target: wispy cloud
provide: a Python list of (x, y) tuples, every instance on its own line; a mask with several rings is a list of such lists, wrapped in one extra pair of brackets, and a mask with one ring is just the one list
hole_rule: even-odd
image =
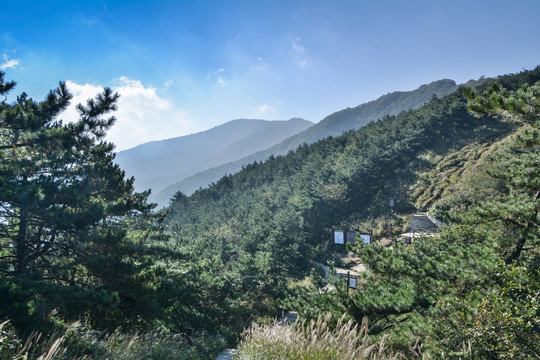
[(266, 114), (272, 111), (272, 112), (276, 110), (271, 106), (268, 104), (263, 104), (258, 106), (257, 105), (257, 110), (262, 114)]
[(293, 37), (290, 41), (291, 51), (290, 53), (292, 61), (294, 62), (297, 67), (303, 68), (310, 64), (310, 60), (307, 56), (307, 51), (302, 43), (302, 37)]
[(227, 82), (221, 77), (219, 77), (217, 81), (217, 84), (223, 87), (226, 87), (227, 86)]
[(226, 87), (228, 82), (226, 81), (224, 77), (219, 74), (221, 74), (225, 72), (225, 68), (220, 68), (217, 70), (212, 72), (207, 75), (206, 76), (206, 80), (214, 82), (220, 86), (222, 87)]
[(292, 48), (295, 53), (300, 55), (305, 53), (306, 51), (305, 47), (302, 45), (300, 43), (302, 39), (300, 37), (296, 37), (298, 38), (292, 40), (291, 43)]
[(9, 59), (9, 57), (5, 54), (4, 53), (3, 58), (4, 60), (2, 64), (0, 64), (0, 70), (5, 70), (9, 68), (14, 68), (19, 64), (19, 60), (17, 59)]
[[(120, 94), (117, 111), (111, 114), (117, 118), (117, 123), (108, 131), (107, 140), (115, 143), (118, 151), (129, 148), (145, 142), (179, 136), (192, 130), (192, 123), (188, 120), (187, 113), (173, 105), (170, 101), (159, 96), (156, 89), (150, 86), (145, 86), (138, 80), (121, 77), (111, 89)], [(92, 98), (103, 90), (103, 86), (91, 84), (78, 84), (72, 81), (66, 81), (67, 86), (74, 96), (71, 105), (61, 116), (65, 121), (76, 121), (79, 116), (75, 107), (79, 103), (85, 104), (87, 99)]]
[[(208, 81), (210, 81), (214, 82), (222, 87), (228, 86), (227, 85), (228, 82), (224, 79), (225, 78), (219, 74), (226, 72), (224, 68), (221, 68), (209, 74), (208, 73), (206, 77)], [(217, 79), (216, 81), (216, 77), (217, 75)]]
[(93, 18), (84, 16), (80, 16), (82, 17), (79, 17), (79, 22), (85, 25), (89, 26), (93, 26), (99, 23), (101, 23), (100, 22), (99, 18)]

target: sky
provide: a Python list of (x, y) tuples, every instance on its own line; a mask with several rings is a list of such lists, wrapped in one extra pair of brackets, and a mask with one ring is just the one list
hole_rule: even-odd
[(448, 78), (460, 83), (473, 79), (520, 72), (540, 65), (540, 1), (536, 0), (238, 0), (117, 1), (91, 0), (42, 1), (2, 0), (0, 7), (0, 71), (6, 72), (5, 79), (17, 81), (17, 87), (7, 98), (12, 101), (23, 91), (36, 100), (41, 100), (61, 81), (65, 81), (74, 96), (71, 107), (60, 118), (71, 122), (79, 118), (73, 107), (108, 87), (121, 94), (115, 115), (117, 122), (107, 135), (119, 151), (150, 141), (186, 135), (206, 130), (234, 119), (244, 118), (283, 120), (298, 117), (317, 122), (334, 112), (361, 104), (393, 91), (407, 91), (436, 80)]

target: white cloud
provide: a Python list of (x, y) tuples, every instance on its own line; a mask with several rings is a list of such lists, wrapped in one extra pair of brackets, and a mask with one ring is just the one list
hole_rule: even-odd
[(307, 56), (307, 51), (305, 47), (301, 44), (302, 38), (300, 37), (295, 37), (290, 41), (290, 45), (292, 50), (290, 55), (292, 60), (298, 67), (303, 68), (310, 64), (310, 60)]
[(11, 61), (5, 53), (3, 56), (4, 61), (1, 65), (0, 63), (0, 70), (5, 70), (9, 68), (14, 68), (19, 64), (19, 60), (17, 59), (11, 59)]
[[(119, 93), (120, 97), (117, 104), (118, 110), (110, 115), (116, 116), (117, 123), (108, 131), (107, 140), (115, 143), (117, 151), (129, 148), (145, 142), (179, 136), (193, 130), (185, 112), (180, 110), (168, 100), (161, 97), (157, 94), (156, 89), (150, 86), (145, 87), (140, 81), (130, 79), (126, 77), (122, 77), (117, 81), (116, 86), (111, 86), (112, 90)], [(103, 91), (103, 87), (99, 85), (87, 84), (81, 85), (67, 80), (67, 85), (74, 97), (70, 107), (60, 116), (66, 121), (77, 121), (78, 115), (75, 106), (79, 103), (86, 104), (86, 100)]]
[(268, 113), (272, 108), (270, 105), (266, 104), (262, 104), (257, 107), (257, 110), (262, 114)]
[(71, 104), (59, 117), (65, 121), (70, 122), (77, 121), (79, 117), (78, 113), (75, 106), (80, 103), (86, 105), (87, 100), (95, 97), (99, 93), (103, 91), (103, 87), (89, 84), (80, 85), (68, 80), (66, 84), (73, 96)]

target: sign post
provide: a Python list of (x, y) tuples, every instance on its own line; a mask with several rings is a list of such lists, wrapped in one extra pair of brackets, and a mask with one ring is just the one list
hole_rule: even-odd
[(357, 287), (357, 278), (353, 276), (352, 278), (350, 275), (350, 271), (348, 271), (347, 274), (347, 292), (349, 295), (349, 289), (356, 289)]
[(386, 235), (392, 239), (393, 239), (393, 232), (392, 223), (391, 221), (387, 221), (386, 224)]
[(372, 243), (372, 229), (368, 232), (361, 232), (358, 230), (354, 230), (351, 226), (351, 230), (333, 230), (333, 241), (335, 245), (344, 245), (348, 243), (354, 246), (356, 243), (356, 235), (359, 235), (360, 239), (363, 243), (368, 245)]
[(346, 242), (354, 246), (355, 244), (355, 242), (356, 232), (351, 229), (351, 230), (346, 232)]

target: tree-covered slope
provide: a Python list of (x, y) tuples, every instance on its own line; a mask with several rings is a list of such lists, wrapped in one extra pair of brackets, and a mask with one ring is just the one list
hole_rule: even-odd
[[(199, 190), (189, 197), (179, 192), (173, 198), (167, 222), (185, 251), (213, 266), (214, 282), (228, 284), (221, 300), (230, 305), (230, 310), (249, 319), (278, 310), (276, 300), (283, 297), (290, 282), (309, 274), (312, 259), (323, 262), (332, 258), (335, 248), (330, 243), (332, 230), (351, 226), (365, 229), (373, 225), (378, 218), (399, 222), (399, 217), (416, 212), (419, 198), (414, 187), (426, 173), (436, 168), (437, 163), (429, 158), (450, 159), (456, 152), (467, 151), (468, 147), (490, 147), (515, 131), (516, 126), (496, 117), (478, 118), (469, 113), (462, 89), (432, 100), (420, 108), (384, 118), (338, 137), (331, 137), (309, 145), (302, 145), (294, 152), (250, 164), (237, 174), (224, 177), (208, 188)], [(456, 286), (465, 286), (469, 282), (487, 280), (494, 267), (494, 250), (482, 255), (485, 244), (466, 247), (467, 241), (478, 241), (480, 234), (460, 233), (450, 234), (434, 247), (427, 247), (414, 256), (385, 250), (359, 253), (373, 258), (365, 258), (367, 265), (377, 270), (377, 277), (386, 271), (388, 275), (383, 282), (374, 283), (368, 298), (349, 303), (340, 298), (311, 296), (317, 302), (301, 297), (298, 303), (291, 303), (307, 315), (312, 311), (332, 310), (332, 303), (350, 304), (350, 309), (338, 306), (338, 311), (347, 312), (357, 321), (374, 311), (372, 335), (383, 334), (387, 325), (396, 329), (393, 346), (414, 345), (398, 342), (405, 336), (416, 337), (414, 328), (430, 316), (436, 289), (422, 280), (422, 273), (398, 274), (425, 261), (433, 267), (440, 255), (453, 261), (440, 269), (447, 274), (436, 281), (455, 281)], [(540, 68), (531, 71), (499, 78), (500, 82), (510, 88), (540, 80)], [(454, 264), (470, 256), (475, 259), (473, 273), (462, 278), (461, 267)], [(385, 288), (399, 293), (384, 304), (377, 294)], [(399, 198), (393, 213), (388, 206), (388, 198)], [(397, 327), (402, 315), (412, 320)], [(405, 262), (401, 256), (409, 256)], [(451, 239), (456, 239), (455, 248)]]
[(422, 85), (417, 89), (410, 91), (398, 91), (389, 93), (373, 101), (365, 103), (353, 108), (349, 108), (339, 111), (328, 116), (311, 128), (304, 131), (295, 136), (293, 140), (287, 140), (286, 147), (286, 151), (293, 150), (299, 145), (305, 142), (309, 144), (329, 136), (339, 136), (344, 132), (349, 130), (358, 129), (370, 122), (378, 120), (388, 115), (396, 115), (403, 111), (418, 108), (431, 99), (434, 95), (440, 97), (456, 89), (457, 85), (453, 80), (443, 79), (427, 84)]
[(413, 358), (533, 359), (540, 357), (540, 180), (540, 82), (537, 77), (510, 76), (501, 78), (482, 91), (466, 90), (469, 111), (486, 122), (486, 114), (495, 116), (507, 125), (500, 138), (484, 138), (443, 154), (432, 149), (421, 156), (433, 165), (422, 170), (412, 190), (412, 198), (418, 207), (432, 209), (432, 213), (448, 222), (439, 235), (420, 238), (410, 246), (395, 241), (391, 248), (359, 244), (353, 251), (361, 258), (367, 269), (359, 278), (360, 290), (350, 293), (338, 285), (337, 291), (324, 294), (313, 288), (307, 291), (298, 289), (287, 303), (306, 317), (316, 318), (322, 312), (332, 312), (358, 323), (369, 321), (371, 338), (384, 340), (387, 347)]
[[(224, 217), (221, 212), (240, 211), (244, 206), (241, 201), (256, 201), (261, 192), (279, 194), (284, 191), (290, 199), (303, 198), (305, 211), (300, 212), (311, 237), (323, 239), (328, 235), (317, 232), (322, 223), (336, 225), (349, 219), (362, 219), (386, 207), (387, 197), (395, 196), (403, 200), (399, 206), (408, 210), (416, 208), (408, 189), (415, 183), (419, 171), (430, 168), (434, 165), (425, 159), (425, 154), (431, 152), (441, 157), (472, 142), (492, 141), (507, 134), (512, 127), (495, 119), (481, 121), (467, 112), (465, 99), (460, 90), (440, 98), (435, 98), (419, 109), (405, 112), (370, 123), (358, 130), (347, 132), (341, 136), (321, 140), (311, 145), (301, 145), (297, 150), (286, 155), (274, 156), (263, 162), (252, 162), (237, 174), (224, 177), (207, 189), (199, 190), (189, 197), (183, 195), (172, 201), (170, 219), (171, 223), (182, 223), (194, 212), (201, 212), (201, 216), (209, 221), (231, 221), (230, 214)], [(537, 71), (519, 75), (526, 78), (535, 78)], [(318, 213), (330, 211), (331, 217)], [(179, 207), (186, 208), (182, 211), (175, 211)]]
[(418, 108), (434, 96), (441, 96), (456, 89), (457, 85), (454, 81), (445, 79), (423, 85), (413, 91), (395, 92), (384, 95), (377, 99), (353, 108), (342, 110), (328, 116), (318, 123), (268, 148), (249, 155), (242, 159), (203, 171), (171, 184), (158, 194), (151, 198), (161, 204), (166, 204), (174, 193), (179, 190), (186, 194), (191, 194), (196, 190), (217, 181), (226, 174), (233, 174), (241, 170), (243, 166), (258, 161), (263, 161), (272, 156), (283, 155), (290, 151), (295, 151), (302, 143), (310, 144), (330, 136), (338, 136), (347, 131), (359, 128), (388, 115), (395, 115), (403, 111)]
[(152, 189), (153, 193), (157, 193), (169, 184), (204, 170), (226, 163), (237, 160), (255, 152), (265, 149), (313, 125), (311, 122), (298, 118), (285, 121), (273, 121), (241, 119), (232, 121), (205, 131), (190, 135), (164, 140), (145, 143), (131, 149), (120, 151), (117, 155), (116, 162), (125, 170), (128, 175), (136, 178), (135, 187), (140, 191)]

